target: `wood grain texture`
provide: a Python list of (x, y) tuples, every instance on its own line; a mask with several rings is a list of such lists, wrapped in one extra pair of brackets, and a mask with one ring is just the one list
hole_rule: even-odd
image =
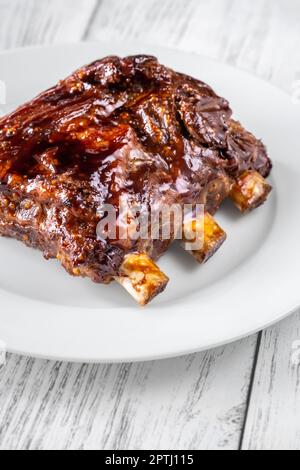
[(102, 0), (88, 38), (107, 40), (120, 40), (124, 39), (170, 46), (207, 55), (252, 72), (290, 91), (293, 80), (300, 75), (300, 40), (299, 29), (300, 7), (299, 0), (221, 0), (174, 0), (152, 0), (136, 2), (131, 0)]
[(243, 442), (243, 449), (256, 450), (300, 450), (300, 326), (300, 313), (298, 313), (283, 322), (267, 330), (263, 334), (247, 420)]
[(5, 49), (31, 45), (60, 42), (78, 41), (84, 38), (94, 13), (98, 5), (98, 0), (0, 0), (1, 27), (0, 30), (0, 48)]
[[(299, 445), (299, 408), (297, 401), (299, 385), (298, 371), (290, 363), (291, 338), (298, 335), (300, 320), (299, 314), (264, 333), (259, 353), (255, 378), (251, 383), (257, 340), (255, 336), (217, 350), (174, 360), (152, 363), (97, 366), (76, 365), (41, 361), (9, 355), (7, 366), (0, 368), (0, 449), (140, 449), (144, 448), (169, 449), (237, 449), (243, 436), (243, 448), (293, 447)], [(209, 55), (255, 73), (289, 90), (293, 80), (300, 79), (300, 34), (299, 29), (300, 3), (296, 0), (173, 0), (0, 0), (0, 48), (5, 49), (24, 45), (92, 39), (141, 41), (176, 47)]]
[(183, 358), (152, 363), (92, 366), (55, 363), (10, 356), (7, 367), (0, 369), (0, 449), (7, 449), (164, 449), (237, 449), (243, 421), (256, 341), (254, 336), (247, 339), (213, 351)]

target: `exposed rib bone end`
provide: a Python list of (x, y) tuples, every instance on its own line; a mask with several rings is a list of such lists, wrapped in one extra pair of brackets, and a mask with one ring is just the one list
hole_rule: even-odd
[(169, 279), (149, 257), (145, 254), (130, 254), (126, 256), (120, 271), (120, 276), (115, 278), (116, 281), (123, 286), (138, 303), (142, 306), (147, 305), (151, 300), (164, 291), (169, 281)]
[(230, 197), (241, 212), (245, 212), (250, 211), (258, 207), (263, 204), (266, 200), (272, 189), (272, 188), (268, 183), (258, 172), (254, 171), (247, 171), (241, 175), (231, 190)]
[[(196, 260), (200, 264), (207, 262), (219, 249), (223, 244), (227, 238), (227, 235), (210, 214), (207, 211), (202, 218), (198, 220), (194, 219), (188, 220), (184, 225), (184, 247)], [(196, 249), (192, 248), (195, 242), (199, 245)]]

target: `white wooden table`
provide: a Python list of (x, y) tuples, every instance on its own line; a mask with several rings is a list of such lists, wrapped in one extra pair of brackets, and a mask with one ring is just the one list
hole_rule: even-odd
[[(174, 360), (151, 363), (96, 366), (55, 363), (10, 355), (6, 366), (0, 367), (0, 449), (105, 449), (109, 450), (144, 449), (300, 449), (300, 368), (297, 364), (298, 350), (294, 350), (300, 343), (300, 311), (280, 324), (261, 333), (231, 345), (212, 351)], [(300, 0), (30, 0), (0, 0), (0, 49), (33, 44), (88, 40), (127, 39), (160, 44), (203, 53), (252, 72), (289, 91), (294, 81), (300, 79)]]

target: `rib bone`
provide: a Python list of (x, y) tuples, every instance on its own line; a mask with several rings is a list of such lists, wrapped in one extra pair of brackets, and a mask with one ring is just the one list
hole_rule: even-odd
[(202, 264), (208, 261), (224, 243), (227, 237), (226, 233), (222, 229), (208, 212), (205, 212), (201, 218), (192, 218), (184, 222), (183, 239), (183, 247), (196, 259), (198, 263)]
[(264, 203), (272, 189), (272, 188), (268, 183), (258, 172), (254, 171), (246, 171), (239, 177), (237, 181), (234, 185), (229, 196), (241, 212), (246, 212), (254, 209), (258, 207)]
[(144, 306), (150, 302), (155, 297), (159, 294), (164, 291), (169, 281), (169, 279), (149, 257), (145, 254), (128, 254), (125, 258), (120, 271), (120, 276), (115, 278), (116, 281), (123, 286), (140, 305)]

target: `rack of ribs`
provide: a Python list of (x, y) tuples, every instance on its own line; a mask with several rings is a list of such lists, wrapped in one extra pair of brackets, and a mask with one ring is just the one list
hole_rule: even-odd
[[(224, 200), (229, 197), (243, 213), (254, 209), (266, 201), (271, 188), (265, 179), (269, 174), (272, 166), (264, 145), (232, 118), (232, 112), (227, 101), (219, 96), (205, 83), (172, 70), (160, 64), (155, 57), (139, 55), (125, 58), (108, 57), (80, 69), (54, 87), (0, 120), (0, 234), (20, 240), (27, 245), (41, 250), (46, 259), (57, 258), (71, 275), (87, 277), (96, 282), (106, 284), (116, 280), (143, 306), (165, 289), (169, 278), (160, 271), (156, 262), (167, 250), (176, 237), (175, 223), (167, 239), (160, 237), (119, 237), (120, 221), (116, 217), (116, 237), (100, 238), (96, 228), (105, 215), (99, 208), (109, 205), (115, 208), (117, 216), (120, 199), (125, 200), (129, 209), (138, 207), (141, 213), (167, 205), (192, 206), (200, 204), (206, 209), (201, 217), (192, 214), (183, 222), (185, 234), (191, 232), (203, 237), (201, 247), (188, 250), (200, 264), (207, 261), (225, 241), (226, 235), (213, 217)], [(183, 235), (183, 247), (186, 241)]]

